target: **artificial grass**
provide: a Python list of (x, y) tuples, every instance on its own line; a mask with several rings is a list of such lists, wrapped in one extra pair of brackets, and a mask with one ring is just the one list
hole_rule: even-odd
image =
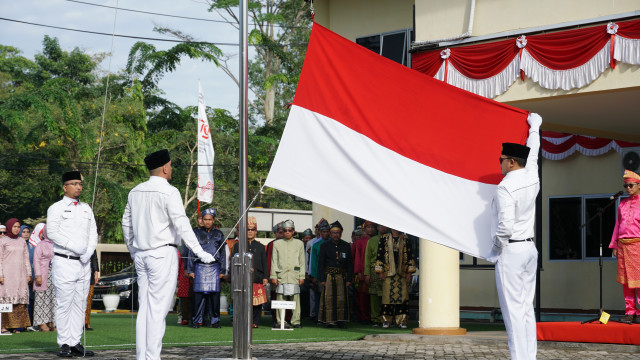
[[(334, 341), (349, 341), (362, 339), (365, 335), (378, 334), (401, 333), (411, 334), (411, 329), (418, 326), (417, 321), (409, 322), (408, 329), (372, 327), (371, 325), (363, 325), (356, 322), (349, 323), (347, 329), (332, 328), (328, 329), (318, 325), (309, 320), (302, 320), (303, 328), (290, 331), (276, 331), (271, 329), (271, 316), (264, 316), (260, 328), (253, 330), (253, 343), (257, 344), (278, 342), (283, 343)], [(92, 350), (121, 349), (135, 349), (135, 315), (127, 314), (106, 314), (98, 313), (91, 316), (91, 324), (95, 331), (86, 331), (86, 348)], [(229, 315), (223, 315), (221, 321), (222, 328), (218, 329), (203, 327), (196, 329), (187, 326), (177, 325), (177, 315), (171, 313), (167, 318), (167, 325), (163, 342), (163, 347), (206, 346), (218, 346), (225, 345), (229, 346), (233, 344), (232, 321)], [(27, 332), (0, 337), (0, 354), (58, 351), (55, 332)], [(495, 331), (504, 330), (504, 326), (500, 324), (471, 323), (462, 325), (469, 331)]]

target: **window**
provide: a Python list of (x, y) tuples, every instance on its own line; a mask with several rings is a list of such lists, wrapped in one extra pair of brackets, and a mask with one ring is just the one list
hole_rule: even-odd
[(396, 62), (406, 66), (410, 66), (410, 53), (409, 53), (412, 30), (410, 29), (377, 34), (356, 38), (356, 43), (372, 51)]
[[(608, 196), (600, 195), (585, 195), (581, 196), (555, 197), (549, 198), (548, 224), (549, 228), (549, 260), (573, 260), (594, 259), (599, 257), (600, 229), (600, 219), (597, 215), (603, 208), (602, 219), (602, 236), (603, 258), (611, 258), (611, 251), (608, 247), (612, 235), (615, 222), (617, 203), (615, 202), (607, 207), (611, 200)], [(593, 220), (583, 227), (581, 226), (593, 217)]]

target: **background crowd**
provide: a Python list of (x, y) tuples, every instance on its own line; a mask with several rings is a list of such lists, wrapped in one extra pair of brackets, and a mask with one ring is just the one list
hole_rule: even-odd
[[(1, 315), (1, 331), (3, 335), (28, 331), (56, 331), (55, 318), (55, 307), (56, 301), (54, 288), (52, 284), (53, 273), (50, 268), (54, 254), (53, 249), (53, 244), (47, 236), (45, 223), (38, 223), (33, 229), (16, 218), (10, 218), (4, 225), (0, 224), (0, 304), (12, 304), (12, 311)], [(91, 289), (97, 280), (99, 271), (97, 255), (95, 251), (91, 259), (92, 266)], [(87, 299), (87, 307), (85, 321), (85, 329), (92, 330), (90, 322), (92, 291)]]
[[(338, 221), (330, 224), (326, 219), (320, 220), (313, 230), (296, 231), (293, 220), (282, 221), (273, 227), (274, 240), (265, 245), (256, 240), (257, 220), (249, 216), (247, 223), (247, 251), (253, 254), (253, 328), (261, 326), (262, 310), (270, 310), (271, 299), (295, 301), (296, 308), (285, 312), (285, 328), (301, 328), (301, 318), (311, 318), (326, 327), (346, 328), (346, 323), (353, 320), (374, 326), (406, 328), (409, 312), (409, 292), (417, 265), (415, 244), (408, 235), (367, 220), (353, 231), (350, 243), (342, 239), (343, 227)], [(193, 229), (203, 249), (215, 257), (215, 264), (202, 264), (185, 246), (178, 248), (180, 255), (177, 295), (179, 300), (178, 313), (178, 324), (197, 328), (204, 326), (220, 328), (220, 291), (225, 282), (230, 283), (230, 266), (233, 255), (238, 252), (238, 238), (225, 239), (223, 234), (213, 227), (217, 213), (216, 209), (206, 209), (198, 220), (198, 226)], [(280, 309), (271, 311), (271, 320), (274, 328), (281, 327)], [(228, 311), (233, 317), (233, 303)]]
[[(346, 327), (346, 323), (353, 320), (374, 326), (406, 328), (411, 274), (416, 271), (415, 247), (407, 236), (386, 226), (366, 221), (352, 232), (350, 244), (342, 239), (342, 225), (336, 221), (330, 225), (324, 218), (312, 229), (296, 232), (294, 222), (289, 220), (278, 223), (273, 229), (276, 239), (265, 246), (256, 240), (257, 223), (255, 218), (249, 216), (247, 232), (248, 250), (254, 257), (253, 275), (254, 283), (254, 328), (260, 327), (262, 310), (270, 310), (270, 299), (296, 301), (296, 309), (285, 312), (285, 327), (301, 328), (301, 318), (310, 318), (327, 327)], [(2, 314), (2, 333), (7, 334), (25, 331), (55, 331), (55, 294), (52, 282), (53, 243), (47, 237), (45, 223), (39, 223), (32, 229), (13, 217), (0, 226), (0, 304), (12, 304), (14, 311)], [(238, 252), (237, 238), (225, 239), (224, 234), (213, 226), (217, 213), (216, 209), (206, 209), (198, 219), (198, 225), (193, 229), (203, 249), (216, 257), (216, 263), (204, 264), (185, 246), (179, 247), (179, 265), (177, 289), (179, 324), (196, 328), (203, 326), (220, 328), (220, 294), (223, 285), (230, 282), (229, 266), (233, 255)], [(86, 312), (85, 329), (92, 330), (90, 318), (94, 284), (98, 282), (99, 266), (95, 252), (90, 262), (92, 271)], [(271, 311), (273, 327), (280, 327), (280, 311)], [(233, 316), (233, 303), (228, 311)]]

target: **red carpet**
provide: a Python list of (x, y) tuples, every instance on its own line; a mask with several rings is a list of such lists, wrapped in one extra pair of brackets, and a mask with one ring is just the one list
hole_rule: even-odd
[(604, 325), (598, 322), (594, 323), (580, 324), (580, 322), (539, 322), (537, 325), (537, 339), (540, 341), (582, 342), (640, 345), (640, 324), (631, 325), (613, 322), (610, 322)]

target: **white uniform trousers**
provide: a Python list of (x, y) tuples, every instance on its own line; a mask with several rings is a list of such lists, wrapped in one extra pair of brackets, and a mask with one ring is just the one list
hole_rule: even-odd
[(54, 255), (52, 268), (53, 280), (53, 284), (55, 288), (56, 303), (55, 312), (55, 320), (57, 328), (57, 342), (59, 346), (66, 344), (72, 347), (80, 343), (84, 328), (87, 299), (90, 283), (90, 263), (83, 264), (78, 260), (74, 260), (61, 257)]
[(134, 256), (134, 261), (138, 278), (139, 298), (139, 308), (136, 323), (136, 355), (137, 359), (153, 360), (160, 359), (163, 338), (166, 326), (166, 317), (169, 311), (175, 292), (177, 281), (178, 260), (176, 248), (169, 246), (163, 246), (158, 248), (144, 251), (137, 251)]
[(512, 360), (521, 360), (536, 359), (537, 345), (536, 323), (533, 302), (535, 294), (536, 274), (538, 254), (534, 242), (530, 241), (511, 243), (504, 247), (495, 267), (497, 290), (503, 318), (508, 336), (508, 344)]

